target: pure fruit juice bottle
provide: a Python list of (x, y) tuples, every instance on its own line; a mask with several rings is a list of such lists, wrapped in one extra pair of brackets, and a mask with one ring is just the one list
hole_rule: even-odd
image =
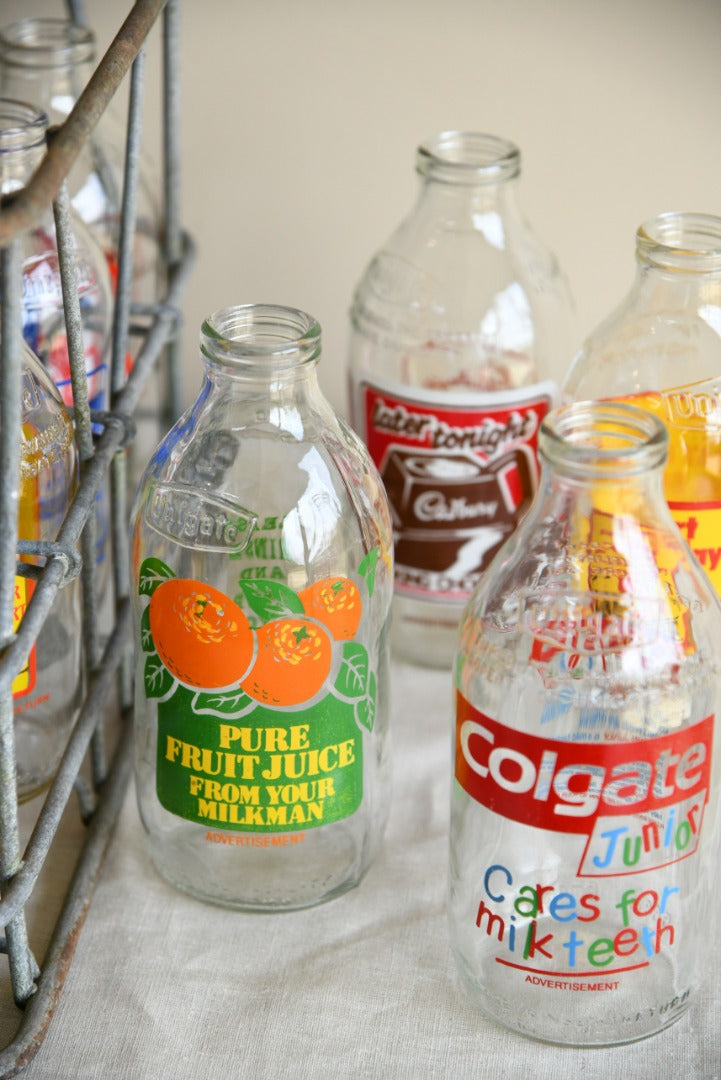
[(205, 375), (198, 399), (168, 434), (149, 463), (136, 498), (132, 528), (136, 645), (136, 787), (151, 856), (158, 870), (177, 887), (214, 903), (251, 910), (283, 910), (307, 906), (341, 893), (358, 883), (378, 850), (388, 810), (389, 627), (392, 586), (392, 551), (389, 513), (381, 482), (360, 441), (336, 415), (317, 387), (320, 327), (305, 313), (269, 304), (222, 309), (205, 322), (200, 336)]

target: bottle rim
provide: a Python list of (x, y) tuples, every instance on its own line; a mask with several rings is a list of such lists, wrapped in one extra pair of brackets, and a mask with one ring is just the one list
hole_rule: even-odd
[(48, 127), (48, 116), (42, 111), (27, 103), (8, 98), (0, 98), (0, 154), (6, 154), (45, 146)]
[(613, 480), (665, 465), (668, 454), (668, 433), (662, 421), (647, 410), (624, 402), (606, 401), (579, 401), (555, 409), (543, 418), (539, 431), (539, 456), (561, 472), (580, 478), (609, 479)]
[(28, 17), (0, 28), (0, 56), (5, 64), (34, 69), (70, 68), (79, 63), (95, 60), (95, 36), (92, 30), (68, 20), (59, 18), (38, 18)]
[(516, 144), (505, 138), (485, 133), (448, 130), (426, 140), (418, 147), (416, 155), (416, 170), (422, 176), (451, 183), (473, 185), (492, 183), (511, 179), (520, 173), (520, 151)]
[(636, 249), (639, 260), (645, 264), (667, 269), (689, 272), (702, 272), (721, 271), (721, 217), (705, 213), (672, 211), (661, 214), (639, 226), (636, 236)]
[(317, 362), (320, 356), (321, 327), (314, 317), (296, 308), (273, 304), (249, 304), (225, 307), (214, 312), (204, 320), (201, 330), (201, 352), (207, 359), (253, 374), (275, 374)]

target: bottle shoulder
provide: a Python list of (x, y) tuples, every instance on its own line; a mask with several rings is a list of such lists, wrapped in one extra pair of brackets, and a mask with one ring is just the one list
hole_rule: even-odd
[(217, 407), (208, 407), (186, 413), (162, 442), (148, 466), (140, 488), (135, 514), (149, 519), (161, 513), (171, 522), (195, 513), (223, 519), (234, 512), (254, 530), (270, 519), (279, 523), (289, 554), (301, 564), (323, 552), (350, 547), (367, 550), (381, 543), (385, 550), (392, 545), (390, 519), (386, 497), (374, 466), (358, 436), (327, 406), (302, 411), (273, 409), (263, 417), (243, 417), (229, 412), (221, 425)]
[(687, 386), (694, 382), (721, 377), (721, 303), (702, 305), (676, 303), (650, 304), (636, 289), (588, 335), (572, 360), (564, 384), (564, 395), (569, 398), (594, 398)]
[[(559, 378), (565, 372), (575, 340), (575, 311), (570, 289), (553, 255), (538, 242), (523, 240), (504, 229), (503, 223), (497, 223), (497, 236), (487, 223), (483, 228), (430, 224), (418, 234), (407, 223), (372, 257), (356, 288), (350, 310), (351, 336), (351, 366), (355, 367), (366, 342), (381, 367), (393, 363), (393, 353), (411, 353), (422, 369), (440, 363), (477, 372), (484, 365), (519, 356), (558, 370)], [(527, 382), (537, 377), (530, 372)]]

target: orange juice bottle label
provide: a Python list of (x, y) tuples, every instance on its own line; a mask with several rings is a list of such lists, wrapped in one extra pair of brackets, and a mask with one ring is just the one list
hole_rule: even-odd
[(374, 548), (362, 561), (354, 577), (336, 576), (320, 579), (297, 592), (277, 580), (239, 580), (240, 591), (234, 599), (201, 580), (177, 577), (160, 559), (146, 558), (140, 568), (138, 592), (149, 599), (140, 619), (140, 643), (144, 658), (143, 683), (147, 699), (157, 699), (158, 729), (155, 790), (162, 807), (184, 819), (228, 830), (273, 833), (309, 829), (349, 817), (363, 801), (363, 732), (374, 730), (377, 682), (364, 636), (364, 599), (372, 595), (379, 550)]

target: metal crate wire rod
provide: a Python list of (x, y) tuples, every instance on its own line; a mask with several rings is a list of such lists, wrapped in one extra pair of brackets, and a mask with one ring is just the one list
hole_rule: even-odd
[[(47, 564), (39, 574), (38, 581), (20, 625), (3, 652), (0, 661), (0, 685), (4, 687), (7, 677), (11, 681), (23, 665), (27, 654), (34, 643), (58, 591), (66, 577), (65, 568), (69, 562), (65, 552), (76, 548), (87, 520), (91, 515), (95, 497), (112, 457), (124, 440), (126, 428), (122, 421), (115, 423), (109, 414), (106, 418), (106, 429), (101, 437), (60, 530), (56, 544), (48, 544), (46, 549), (50, 554)], [(24, 567), (20, 564), (15, 567), (14, 573), (23, 573)], [(56, 549), (58, 554), (51, 554)]]
[[(25, 901), (42, 867), (42, 860), (47, 848), (48, 830), (55, 831), (59, 822), (58, 807), (62, 810), (72, 790), (73, 782), (89, 740), (88, 726), (81, 721), (77, 724), (60, 767), (54, 779), (42, 809), (34, 832), (27, 846), (22, 867), (14, 876), (0, 904), (0, 925), (10, 919)], [(109, 425), (101, 437), (92, 462), (94, 474), (87, 474), (62, 528), (77, 539), (83, 518), (89, 514), (98, 484), (123, 441), (125, 430), (123, 422)], [(189, 240), (184, 246), (186, 254), (168, 296), (168, 304), (162, 305), (138, 358), (150, 371), (166, 342), (169, 330), (175, 323), (175, 311), (193, 264), (194, 247)], [(109, 675), (117, 669), (124, 638), (115, 634), (106, 646), (98, 677), (105, 698), (113, 685)], [(143, 385), (136, 365), (120, 397), (132, 405)], [(21, 665), (21, 654), (27, 650), (21, 642), (28, 616), (32, 614), (29, 607), (12, 645), (18, 655), (15, 666)], [(120, 607), (117, 623), (126, 637), (129, 632), (127, 624), (129, 601), (126, 597)], [(57, 583), (53, 589), (47, 588), (48, 597), (45, 607), (49, 610), (57, 588)], [(50, 584), (46, 570), (40, 585)], [(38, 586), (33, 597), (43, 594)], [(43, 621), (38, 619), (38, 632)]]
[[(141, 133), (145, 72), (145, 50), (141, 47), (131, 68), (124, 170), (123, 197), (118, 250), (118, 281), (113, 329), (110, 380), (111, 386), (111, 401), (114, 405), (125, 381), (125, 358), (131, 303), (133, 239), (135, 233), (140, 160)], [(127, 535), (128, 497), (127, 455), (122, 452), (115, 455), (111, 468), (111, 525), (114, 556), (113, 565), (113, 578), (116, 602), (120, 603), (129, 596), (129, 548)], [(126, 648), (121, 664), (119, 676), (119, 691), (121, 708), (129, 707), (132, 701), (132, 656)], [(99, 732), (94, 741), (94, 759), (100, 761)]]
[(81, 928), (89, 907), (91, 895), (101, 871), (114, 826), (122, 805), (131, 769), (132, 734), (130, 726), (126, 725), (118, 745), (103, 791), (103, 797), (88, 827), (86, 841), (45, 956), (35, 994), (29, 999), (14, 1038), (0, 1054), (0, 1077), (4, 1080), (14, 1075), (30, 1062), (42, 1043), (53, 1015)]
[[(31, 1060), (49, 1024), (100, 869), (130, 773), (130, 706), (126, 688), (121, 697), (122, 724), (118, 743), (106, 778), (103, 745), (91, 760), (96, 801), (83, 790), (80, 811), (91, 815), (63, 907), (39, 971), (28, 945), (24, 905), (31, 896), (73, 789), (81, 781), (80, 770), (101, 723), (120, 667), (124, 665), (131, 619), (125, 568), (118, 574), (114, 629), (101, 656), (91, 633), (83, 638), (86, 663), (94, 658), (79, 717), (24, 852), (20, 852), (17, 806), (15, 801), (12, 681), (42, 627), (58, 588), (77, 569), (69, 555), (82, 536), (86, 553), (94, 522), (94, 498), (107, 474), (122, 476), (133, 414), (144, 385), (164, 348), (177, 359), (172, 343), (182, 291), (194, 258), (194, 245), (180, 228), (178, 191), (179, 155), (177, 124), (178, 0), (169, 0), (164, 13), (163, 122), (176, 124), (176, 131), (163, 133), (166, 209), (164, 254), (168, 285), (164, 301), (152, 307), (153, 318), (126, 384), (112, 396), (110, 413), (90, 416), (78, 383), (76, 419), (84, 461), (80, 483), (56, 543), (33, 548), (47, 556), (31, 600), (17, 631), (13, 634), (12, 605), (16, 556), (18, 492), (5, 482), (0, 497), (6, 552), (0, 543), (0, 663), (0, 805), (12, 795), (7, 815), (0, 812), (0, 919), (6, 927), (14, 995), (25, 1006), (13, 1041), (0, 1054), (2, 1077), (11, 1076)], [(21, 362), (20, 269), (15, 238), (55, 199), (55, 214), (62, 219), (66, 209), (60, 187), (80, 150), (136, 57), (165, 0), (138, 0), (65, 123), (53, 133), (52, 143), (30, 183), (3, 206), (0, 228), (3, 287), (0, 452), (2, 476), (19, 475), (20, 379)], [(143, 58), (133, 69), (128, 144), (123, 211), (131, 216), (134, 190), (133, 140), (139, 139)], [(120, 556), (127, 553), (126, 491), (113, 493), (117, 483), (111, 487), (111, 513)], [(68, 322), (74, 319), (73, 278), (69, 236), (58, 242), (68, 276)], [(127, 271), (123, 271), (118, 322), (128, 321)], [(95, 574), (94, 548), (86, 556), (85, 575), (92, 591)], [(103, 424), (101, 437), (87, 442), (92, 420)], [(75, 348), (76, 378), (85, 382), (84, 364)], [(180, 384), (171, 364), (170, 386)]]
[(137, 0), (127, 18), (85, 87), (71, 112), (57, 131), (52, 152), (45, 155), (30, 182), (14, 196), (12, 204), (0, 222), (0, 245), (4, 245), (13, 237), (30, 227), (55, 198), (62, 182), (68, 175), (83, 146), (90, 136), (128, 71), (143, 42), (166, 3), (174, 3), (176, 0)]
[[(22, 385), (21, 364), (20, 263), (19, 244), (16, 240), (0, 253), (3, 291), (8, 293), (8, 303), (2, 305), (1, 326), (2, 369), (0, 373), (0, 404), (2, 408), (2, 422), (0, 426), (0, 474), (4, 479), (0, 501), (3, 525), (0, 538), (0, 642), (4, 648), (13, 637), (14, 607), (15, 551), (18, 535), (19, 491), (21, 455), (20, 448), (20, 422)], [(14, 707), (11, 676), (0, 683), (0, 891), (4, 892), (7, 883), (20, 866), (20, 849), (16, 784), (16, 770), (14, 732)], [(9, 956), (16, 958), (12, 979), (16, 1000), (24, 1000), (31, 992), (38, 967), (30, 952), (24, 911), (3, 923), (6, 937), (4, 944)]]
[(127, 639), (130, 625), (130, 605), (126, 602), (106, 648), (105, 661), (92, 680), (72, 736), (65, 750), (52, 784), (47, 794), (30, 838), (26, 846), (21, 866), (13, 875), (0, 907), (3, 922), (11, 920), (27, 901), (44, 864), (50, 842), (54, 837), (99, 717), (112, 688), (123, 645)]
[[(180, 8), (178, 0), (171, 0), (164, 12), (163, 25), (163, 74), (164, 82), (163, 105), (163, 168), (164, 188), (163, 192), (165, 215), (164, 258), (171, 284), (178, 271), (183, 257), (184, 238), (181, 227), (180, 186), (181, 170), (180, 123), (181, 111), (181, 80), (173, 78), (174, 60), (180, 53)], [(165, 369), (169, 392), (163, 416), (168, 427), (182, 411), (182, 390), (180, 378), (179, 339), (176, 335), (169, 343), (165, 359)]]
[[(67, 181), (63, 181), (53, 204), (71, 378), (75, 434), (79, 452), (81, 477), (94, 455), (94, 449), (84, 352), (83, 327), (79, 296), (76, 285), (75, 246)], [(99, 589), (96, 569), (97, 547), (97, 522), (95, 513), (89, 513), (85, 520), (81, 537), (83, 626), (85, 662), (88, 672), (92, 673), (100, 659), (99, 630)], [(93, 777), (103, 778), (102, 762), (99, 767), (93, 769)]]
[(122, 390), (125, 380), (125, 355), (131, 304), (131, 294), (133, 267), (133, 245), (136, 223), (141, 140), (145, 69), (145, 50), (141, 47), (132, 65), (125, 155), (123, 195), (118, 246), (118, 266), (117, 289), (113, 323), (111, 360), (111, 392), (113, 396)]

